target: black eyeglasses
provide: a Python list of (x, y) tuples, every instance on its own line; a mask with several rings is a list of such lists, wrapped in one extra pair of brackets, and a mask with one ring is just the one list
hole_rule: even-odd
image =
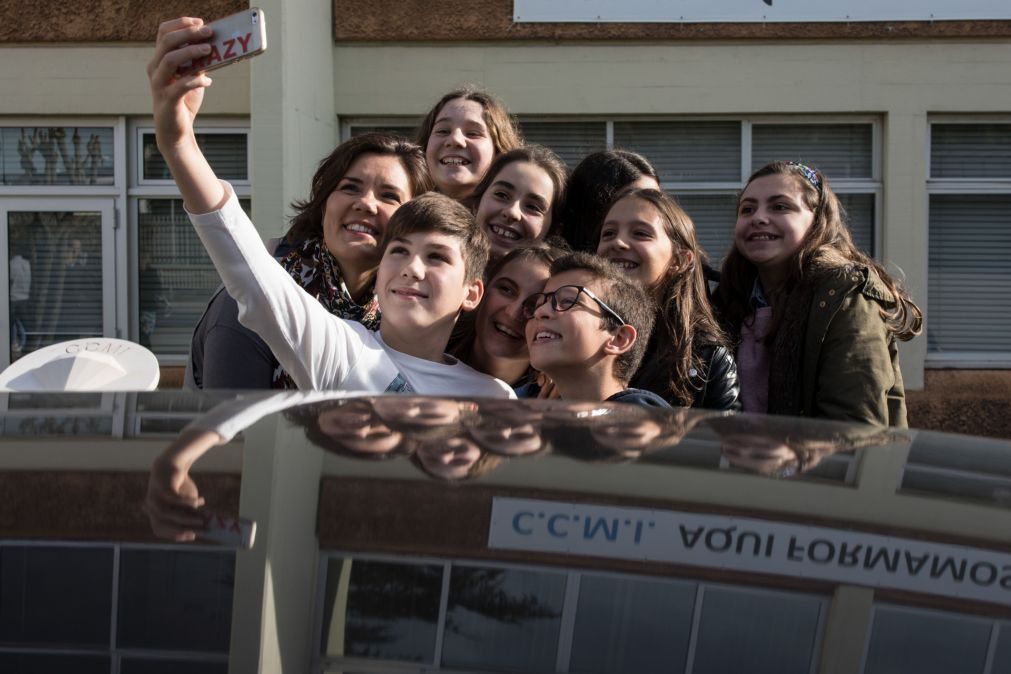
[(524, 317), (528, 320), (532, 318), (537, 309), (550, 300), (552, 308), (557, 312), (568, 311), (579, 303), (579, 295), (584, 294), (594, 301), (605, 314), (617, 321), (619, 325), (626, 325), (624, 319), (591, 291), (583, 286), (571, 285), (565, 285), (552, 292), (544, 293), (536, 293), (526, 298), (522, 306)]

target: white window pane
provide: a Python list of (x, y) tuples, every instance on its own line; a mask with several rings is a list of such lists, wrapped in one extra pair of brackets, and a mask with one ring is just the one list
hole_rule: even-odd
[[(188, 353), (193, 330), (213, 293), (220, 286), (220, 279), (188, 219), (180, 199), (141, 199), (138, 203), (138, 230), (139, 342), (161, 355), (182, 354)], [(239, 202), (248, 213), (250, 208), (249, 199), (243, 199)]]
[(1011, 178), (1011, 124), (931, 124), (931, 178)]
[(566, 576), (559, 573), (453, 566), (442, 662), (445, 667), (460, 669), (489, 669), (528, 672), (554, 672)]
[(947, 613), (925, 613), (904, 611), (883, 607), (876, 607), (874, 616), (864, 674), (948, 674), (955, 672), (962, 674), (981, 674), (985, 662), (991, 627), (990, 622)]
[(555, 152), (567, 164), (570, 171), (575, 168), (586, 155), (606, 149), (606, 124), (602, 122), (574, 122), (522, 122), (522, 131), (525, 142), (546, 146)]
[[(226, 180), (241, 181), (249, 181), (247, 145), (247, 133), (196, 133), (196, 140), (211, 166), (219, 177)], [(143, 138), (143, 180), (173, 180), (168, 167), (157, 148), (154, 133), (144, 133)]]
[(101, 336), (103, 332), (101, 213), (95, 212), (12, 212), (8, 216), (10, 256), (10, 296), (11, 362), (38, 349), (57, 342), (85, 337)]
[(696, 589), (694, 584), (655, 580), (604, 577), (584, 575), (581, 580), (569, 671), (583, 673), (634, 672), (641, 674), (672, 674), (685, 671)]
[(752, 127), (752, 169), (756, 170), (771, 161), (778, 160), (798, 161), (820, 169), (829, 181), (858, 178), (868, 179), (872, 177), (872, 125), (868, 123), (856, 124), (757, 124)]
[(113, 129), (108, 127), (2, 127), (0, 133), (0, 185), (114, 185), (114, 166)]
[(930, 200), (929, 231), (928, 289), (930, 304), (927, 320), (928, 350), (932, 352), (1011, 352), (1011, 268), (1006, 257), (1011, 247), (1011, 195), (931, 195)]
[(741, 181), (741, 135), (740, 123), (735, 121), (721, 122), (615, 122), (614, 127), (614, 146), (643, 154), (656, 168), (662, 182)]
[(810, 674), (821, 601), (813, 597), (787, 593), (755, 593), (726, 588), (705, 588), (693, 670), (693, 674), (721, 674), (727, 672), (748, 672), (752, 674)]

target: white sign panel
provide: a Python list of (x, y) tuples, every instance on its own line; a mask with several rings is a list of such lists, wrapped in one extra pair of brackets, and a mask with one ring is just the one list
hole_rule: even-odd
[(993, 20), (1011, 20), (1011, 3), (1007, 0), (960, 0), (956, 2), (936, 0), (846, 0), (839, 2), (787, 0), (625, 0), (618, 2), (612, 0), (514, 0), (514, 21), (519, 22), (642, 22), (669, 23), (830, 22)]
[(489, 533), (489, 548), (656, 562), (796, 577), (968, 599), (1011, 606), (1011, 555), (992, 551), (821, 527), (806, 526), (737, 517), (508, 498), (494, 498)]

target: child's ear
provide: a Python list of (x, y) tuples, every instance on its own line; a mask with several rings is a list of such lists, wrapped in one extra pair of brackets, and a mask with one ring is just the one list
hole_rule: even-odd
[(682, 249), (674, 252), (673, 258), (669, 269), (672, 274), (679, 274), (691, 268), (695, 259), (694, 251)]
[(484, 290), (483, 280), (479, 278), (467, 282), (465, 288), (466, 293), (460, 309), (465, 312), (471, 311), (477, 308), (483, 296)]
[(610, 339), (604, 344), (604, 352), (608, 355), (620, 355), (631, 349), (635, 342), (637, 337), (636, 329), (633, 326), (626, 324), (611, 334)]

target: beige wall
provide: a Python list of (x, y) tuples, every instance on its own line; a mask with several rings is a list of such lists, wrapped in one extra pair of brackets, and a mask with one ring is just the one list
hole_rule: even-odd
[[(0, 115), (151, 115), (151, 102), (145, 67), (152, 54), (152, 44), (122, 46), (91, 46), (44, 47), (26, 46), (0, 47)], [(249, 64), (243, 63), (214, 73), (213, 95), (207, 96), (204, 110), (206, 114), (249, 115)]]

